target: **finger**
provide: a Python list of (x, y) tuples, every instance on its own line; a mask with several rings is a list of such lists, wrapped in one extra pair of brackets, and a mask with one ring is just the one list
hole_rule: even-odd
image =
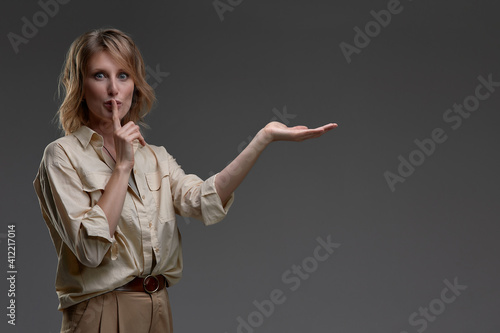
[(133, 121), (129, 121), (129, 122), (122, 126), (120, 131), (121, 135), (125, 138), (130, 137), (134, 132), (140, 133), (140, 129), (138, 125), (136, 125)]
[[(308, 127), (303, 126), (306, 131), (303, 132), (305, 133), (320, 133), (328, 131), (339, 126), (335, 123), (329, 123), (329, 124), (319, 127), (311, 129), (306, 128)], [(299, 127), (298, 125), (297, 127)]]
[(319, 127), (321, 128), (312, 129), (305, 131), (302, 134), (301, 132), (300, 138), (301, 140), (305, 140), (319, 137), (321, 136), (329, 130), (333, 128), (326, 129), (326, 131), (323, 127)]
[(315, 135), (324, 133), (325, 131), (323, 127), (318, 127), (320, 128), (310, 129), (306, 131), (304, 131), (304, 134), (307, 135)]
[(139, 128), (133, 121), (129, 121), (121, 127), (123, 133), (128, 134), (135, 130), (137, 130)]
[(141, 135), (143, 134), (141, 134), (138, 139), (142, 146), (146, 146), (146, 142), (143, 136)]
[(144, 146), (146, 145), (146, 142), (144, 138), (140, 132), (138, 133), (133, 133), (129, 138), (131, 141), (132, 142), (136, 140), (138, 140), (141, 145)]
[(118, 111), (118, 107), (116, 102), (113, 98), (111, 101), (112, 105), (112, 112), (113, 126), (115, 131), (119, 130), (121, 127), (119, 115)]
[(131, 122), (133, 124), (130, 129), (128, 134), (131, 142), (137, 139), (143, 146), (146, 144), (145, 140), (140, 130), (140, 128), (137, 124), (136, 126), (135, 123)]
[(315, 129), (330, 130), (334, 128), (338, 127), (338, 124), (334, 123), (331, 123), (327, 124), (317, 128)]
[(145, 146), (146, 144), (145, 140), (140, 131), (140, 127), (133, 122), (131, 121), (126, 124), (126, 125), (122, 127), (122, 133), (124, 137), (129, 142), (131, 142), (137, 139), (141, 144), (141, 145)]
[(331, 123), (326, 125), (313, 129), (314, 133), (319, 133), (319, 135), (321, 135), (339, 126), (335, 123)]
[(329, 124), (325, 125), (322, 127), (328, 130), (338, 127), (338, 124), (336, 123), (331, 123)]

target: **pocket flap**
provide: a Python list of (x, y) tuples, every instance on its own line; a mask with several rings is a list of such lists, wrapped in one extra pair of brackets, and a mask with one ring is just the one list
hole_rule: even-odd
[(148, 173), (145, 174), (148, 186), (151, 191), (158, 191), (161, 187), (161, 183), (163, 178), (169, 176), (168, 161), (162, 161), (158, 162), (158, 169), (159, 171)]
[(92, 173), (85, 175), (82, 179), (83, 191), (90, 192), (98, 190), (104, 190), (111, 176), (110, 174), (100, 173)]
[(160, 173), (158, 172), (154, 172), (152, 173), (146, 173), (146, 178), (148, 186), (151, 191), (157, 191), (160, 189), (161, 185), (161, 180)]

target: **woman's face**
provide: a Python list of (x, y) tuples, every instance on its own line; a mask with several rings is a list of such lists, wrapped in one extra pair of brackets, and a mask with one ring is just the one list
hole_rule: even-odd
[(134, 82), (130, 77), (113, 59), (108, 52), (103, 51), (93, 55), (89, 60), (87, 70), (87, 75), (84, 79), (84, 98), (89, 110), (90, 127), (94, 129), (105, 123), (112, 124), (112, 107), (111, 100), (114, 99), (117, 103), (120, 120), (127, 114), (131, 107), (134, 90)]

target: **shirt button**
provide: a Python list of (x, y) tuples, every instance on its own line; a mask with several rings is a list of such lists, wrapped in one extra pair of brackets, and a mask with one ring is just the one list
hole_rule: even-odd
[(134, 174), (137, 174), (137, 170), (134, 169)]
[(150, 221), (149, 226), (150, 229), (152, 227), (152, 223)]
[(145, 199), (145, 195), (142, 195), (142, 199)]

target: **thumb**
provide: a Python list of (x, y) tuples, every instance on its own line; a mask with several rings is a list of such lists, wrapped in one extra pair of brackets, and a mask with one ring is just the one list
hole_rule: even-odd
[(112, 105), (112, 112), (113, 126), (115, 131), (121, 128), (122, 127), (121, 125), (118, 111), (118, 107), (116, 102), (113, 98), (111, 101)]

